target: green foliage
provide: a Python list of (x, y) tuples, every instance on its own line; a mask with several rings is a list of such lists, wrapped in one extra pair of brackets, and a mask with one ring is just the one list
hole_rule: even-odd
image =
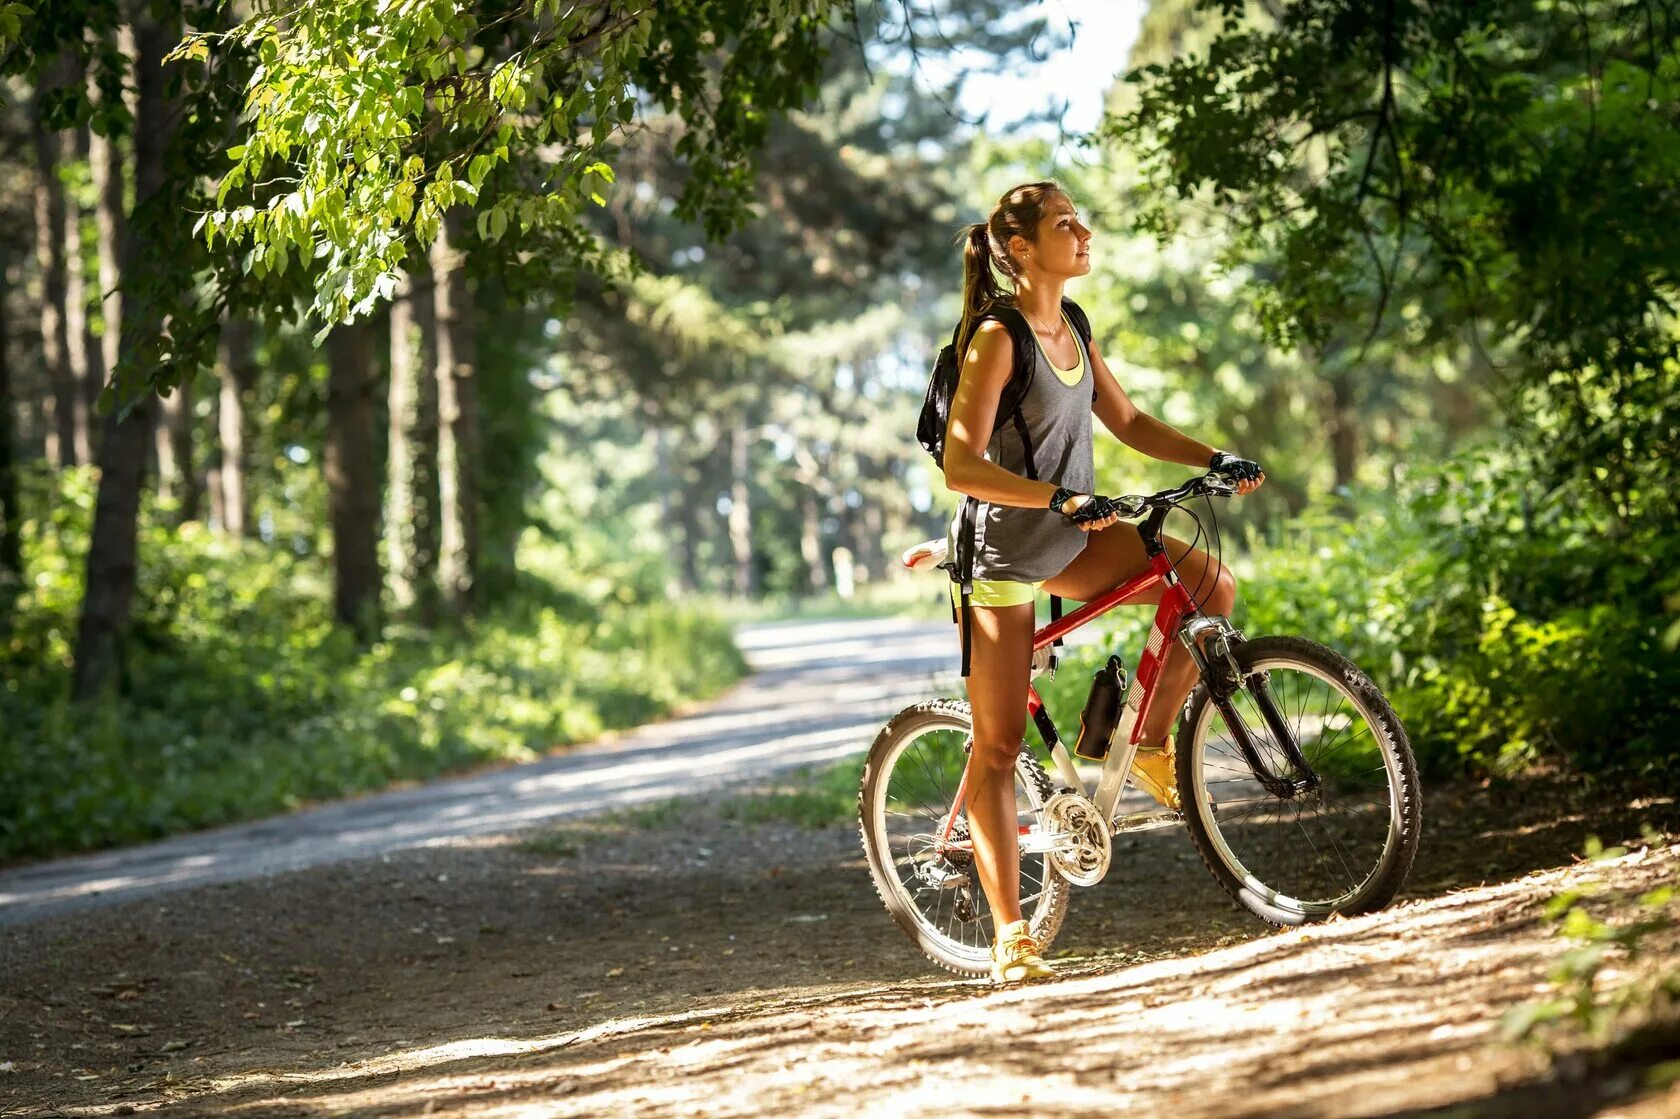
[(690, 168), (678, 209), (717, 236), (743, 219), (753, 183), (752, 157), (773, 115), (799, 105), (811, 94), (823, 53), (818, 41), (831, 7), (829, 0), (743, 5), (694, 0), (656, 5), (569, 6), (544, 0), (504, 13), (430, 2), (309, 5), (282, 14), (259, 14), (226, 34), (189, 36), (176, 53), (232, 50), (254, 54), (263, 64), (246, 91), (244, 141), (231, 148), (215, 202), (194, 233), (244, 250), (242, 270), (254, 276), (282, 275), (293, 261), (312, 272), (315, 317), (328, 324), (367, 313), (392, 296), (409, 243), (430, 245), (450, 207), (475, 208), (479, 242), (490, 247), (516, 231), (521, 254), (552, 270), (581, 263), (597, 270), (612, 267), (614, 256), (586, 234), (581, 216), (588, 205), (604, 206), (616, 140), (649, 102), (681, 115), (684, 125), (675, 148)]
[(397, 629), (365, 651), (332, 622), (327, 572), (318, 558), (220, 540), (190, 524), (178, 531), (150, 528), (142, 534), (140, 604), (125, 692), (85, 707), (65, 699), (81, 572), (79, 549), (65, 543), (85, 539), (93, 498), (88, 477), (71, 473), (48, 522), (25, 526), (31, 583), (19, 601), (15, 627), (0, 655), (5, 683), (0, 695), (0, 766), (9, 776), (0, 798), (0, 858), (47, 854), (127, 842), (285, 810), (303, 803), (501, 761), (529, 760), (548, 749), (647, 721), (678, 703), (713, 693), (740, 676), (745, 666), (715, 615), (640, 597), (593, 607), (583, 588), (528, 576), (515, 602), (456, 635)]
[[(1250, 23), (1229, 17), (1208, 44), (1132, 73), (1136, 102), (1105, 129), (1111, 140), (1136, 144), (1145, 170), (1139, 224), (1163, 236), (1175, 231), (1191, 199), (1212, 202), (1230, 218), (1226, 262), (1253, 266), (1264, 280), (1252, 288), (1260, 319), (1276, 341), (1347, 345), (1379, 338), (1414, 347), (1439, 347), (1474, 332), (1508, 358), (1503, 385), (1514, 427), (1528, 445), (1549, 451), (1539, 466), (1552, 481), (1587, 482), (1575, 496), (1623, 522), (1674, 517), (1677, 397), (1674, 262), (1680, 250), (1668, 187), (1680, 166), (1673, 111), (1680, 74), (1680, 13), (1669, 0), (1640, 5), (1590, 0), (1567, 8), (1501, 0), (1426, 5), (1304, 0)], [(1242, 5), (1202, 3), (1232, 14)]]
[[(1368, 495), (1352, 515), (1321, 508), (1226, 543), (1225, 559), (1239, 578), (1236, 623), (1249, 635), (1297, 634), (1329, 644), (1370, 672), (1394, 705), (1427, 772), (1512, 772), (1537, 762), (1661, 775), (1680, 769), (1680, 713), (1672, 699), (1680, 684), (1680, 651), (1664, 638), (1672, 622), (1665, 612), (1680, 587), (1680, 542), (1662, 529), (1610, 538), (1566, 491), (1545, 492), (1515, 455), (1492, 451), (1468, 455), (1410, 481), (1398, 503)], [(1113, 648), (1135, 657), (1151, 615), (1130, 609), (1112, 623), (1108, 642), (1072, 655), (1046, 693), (1054, 715), (1076, 721), (1091, 675)]]
[[(1633, 979), (1612, 980), (1606, 968), (1639, 960), (1643, 943), (1651, 934), (1672, 927), (1677, 895), (1672, 883), (1633, 896), (1602, 890), (1591, 883), (1562, 891), (1547, 901), (1542, 920), (1553, 926), (1553, 935), (1572, 944), (1556, 961), (1548, 975), (1551, 995), (1512, 1006), (1501, 1018), (1501, 1032), (1508, 1041), (1529, 1041), (1539, 1044), (1556, 1041), (1559, 1029), (1568, 1023), (1600, 1042), (1628, 1032), (1631, 1024), (1680, 1012), (1680, 969), (1667, 968)], [(1604, 908), (1613, 903), (1634, 908), (1635, 919), (1617, 924), (1595, 915), (1592, 907)], [(1628, 853), (1624, 847), (1604, 848), (1596, 837), (1589, 837), (1586, 854), (1593, 862), (1618, 858)], [(1661, 836), (1647, 837), (1661, 846)]]

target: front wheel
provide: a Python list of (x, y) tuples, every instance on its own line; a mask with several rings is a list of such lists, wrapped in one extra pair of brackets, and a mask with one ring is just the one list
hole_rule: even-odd
[[(995, 924), (976, 871), (964, 812), (946, 827), (967, 762), (972, 733), (970, 707), (964, 700), (942, 699), (915, 704), (898, 713), (880, 732), (868, 754), (859, 795), (860, 834), (876, 889), (897, 923), (932, 961), (961, 975), (987, 975)], [(1047, 948), (1066, 915), (1070, 884), (1053, 868), (1048, 855), (1027, 855), (1020, 861), (1021, 908), (1038, 943)], [(1055, 791), (1040, 762), (1023, 747), (1015, 766), (1018, 827), (1024, 835), (1046, 827), (1042, 809)]]
[[(1245, 908), (1275, 925), (1296, 925), (1380, 909), (1395, 897), (1415, 860), (1421, 832), (1421, 796), (1415, 761), (1400, 720), (1370, 678), (1344, 657), (1323, 645), (1300, 638), (1273, 636), (1232, 644), (1240, 684), (1221, 704), (1203, 681), (1188, 700), (1177, 755), (1177, 776), (1188, 829), (1199, 854), (1223, 887)], [(1241, 747), (1246, 737), (1255, 757)]]

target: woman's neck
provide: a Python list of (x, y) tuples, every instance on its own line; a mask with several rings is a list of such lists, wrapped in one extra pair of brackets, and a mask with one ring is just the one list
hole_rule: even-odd
[(1060, 329), (1060, 309), (1064, 281), (1044, 279), (1036, 282), (1029, 276), (1022, 276), (1017, 282), (1015, 296), (1016, 304), (1038, 327), (1054, 334)]

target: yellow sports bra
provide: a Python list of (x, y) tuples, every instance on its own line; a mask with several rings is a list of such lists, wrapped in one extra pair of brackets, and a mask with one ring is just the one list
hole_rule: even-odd
[[(1047, 363), (1064, 385), (1071, 386), (1078, 384), (1083, 376), (1086, 357), (1083, 347), (1079, 347), (1080, 351), (1079, 358), (1075, 365), (1066, 369), (1059, 368), (1050, 358), (1035, 330), (1034, 336)], [(1077, 343), (1079, 338), (1064, 310), (1062, 316)]]

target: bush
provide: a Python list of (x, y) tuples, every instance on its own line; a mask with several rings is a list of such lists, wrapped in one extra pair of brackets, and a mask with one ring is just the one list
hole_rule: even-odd
[[(1226, 540), (1225, 558), (1240, 580), (1235, 622), (1250, 636), (1296, 633), (1329, 644), (1354, 660), (1380, 684), (1402, 718), (1423, 768), (1434, 775), (1515, 771), (1536, 764), (1560, 764), (1591, 772), (1612, 768), (1655, 776), (1680, 770), (1680, 652), (1675, 649), (1673, 618), (1680, 589), (1680, 546), (1669, 525), (1601, 525), (1576, 512), (1567, 490), (1542, 492), (1516, 461), (1492, 451), (1468, 456), (1410, 483), (1397, 500), (1366, 494), (1353, 509), (1313, 509), (1245, 542)], [(1114, 616), (1111, 644), (1076, 652), (1047, 693), (1054, 713), (1076, 724), (1091, 674), (1114, 647), (1136, 655), (1150, 612), (1130, 609)]]
[(544, 751), (648, 720), (680, 702), (715, 693), (746, 671), (724, 623), (713, 613), (637, 600), (589, 607), (584, 595), (532, 576), (510, 605), (456, 633), (391, 626), (379, 643), (361, 650), (330, 617), (330, 579), (321, 559), (215, 537), (196, 525), (143, 531), (141, 573), (127, 678), (122, 693), (88, 705), (67, 700), (72, 643), (81, 594), (81, 555), (65, 542), (85, 540), (92, 491), (71, 475), (49, 522), (27, 526), (29, 583), (18, 602), (12, 631), (0, 652), (0, 773), (0, 858), (36, 856), (136, 841), (290, 809), (304, 803), (496, 762), (530, 760)]

